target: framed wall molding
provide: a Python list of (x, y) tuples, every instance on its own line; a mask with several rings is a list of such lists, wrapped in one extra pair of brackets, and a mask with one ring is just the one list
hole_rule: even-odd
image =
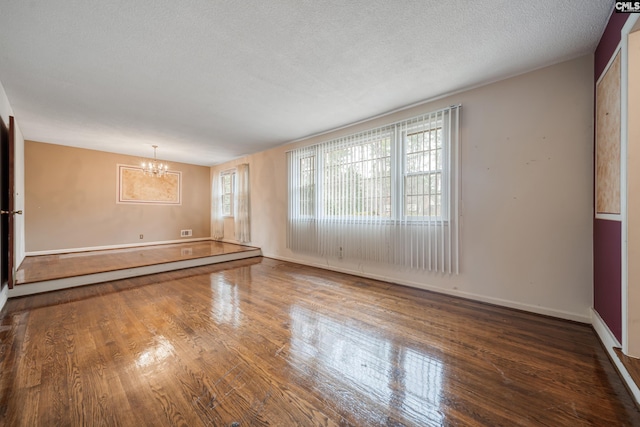
[(182, 205), (181, 193), (182, 173), (178, 171), (168, 171), (164, 177), (158, 178), (145, 175), (141, 167), (136, 166), (117, 164), (117, 204), (167, 205)]
[(595, 142), (596, 146), (595, 161), (596, 165), (595, 190), (595, 218), (620, 220), (621, 208), (621, 73), (621, 50), (619, 45), (596, 84), (596, 135)]

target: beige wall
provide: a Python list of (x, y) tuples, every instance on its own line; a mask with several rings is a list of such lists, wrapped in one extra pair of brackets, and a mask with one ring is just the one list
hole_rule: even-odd
[(640, 259), (640, 119), (640, 82), (638, 76), (640, 76), (640, 30), (629, 35), (628, 52), (628, 130), (627, 185), (628, 251), (628, 262), (627, 311), (627, 333), (626, 337), (628, 341), (627, 354), (634, 357), (640, 357), (640, 264), (636, 261)]
[[(25, 145), (25, 170), (26, 201), (25, 210), (26, 232), (26, 252), (33, 252), (179, 240), (181, 229), (193, 229), (193, 238), (210, 237), (210, 169), (206, 167), (170, 162), (171, 169), (182, 171), (182, 206), (149, 206), (116, 203), (117, 179), (117, 164), (138, 165), (142, 159), (135, 157), (37, 142), (27, 141)], [(144, 234), (144, 240), (139, 239), (140, 234)]]
[[(461, 271), (460, 276), (446, 276), (381, 265), (307, 256), (292, 252), (286, 248), (287, 187), (285, 152), (295, 145), (283, 146), (214, 167), (212, 174), (245, 161), (251, 166), (252, 244), (261, 247), (264, 255), (387, 279), (392, 281), (546, 314), (588, 322), (592, 303), (593, 265), (592, 261), (593, 103), (593, 55), (583, 57), (461, 93), (369, 122), (300, 142), (296, 146), (312, 144), (434, 110), (448, 105), (461, 103), (462, 206)], [(225, 223), (225, 237), (233, 236), (232, 224)]]

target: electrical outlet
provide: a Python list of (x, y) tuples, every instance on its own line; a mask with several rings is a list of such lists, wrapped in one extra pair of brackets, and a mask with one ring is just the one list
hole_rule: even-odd
[(139, 238), (139, 239), (143, 239), (144, 238), (142, 233), (141, 235), (140, 233)]
[(191, 229), (186, 229), (188, 230), (181, 230), (180, 235), (182, 237), (191, 237), (193, 234)]
[(341, 247), (339, 247), (339, 252), (338, 259), (342, 259), (343, 257), (343, 248)]

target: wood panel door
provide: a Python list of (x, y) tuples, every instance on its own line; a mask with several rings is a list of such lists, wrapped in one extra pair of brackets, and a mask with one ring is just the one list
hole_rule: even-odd
[(2, 237), (0, 245), (0, 274), (2, 287), (7, 284), (10, 289), (14, 286), (14, 215), (23, 213), (14, 209), (14, 160), (15, 138), (15, 124), (14, 117), (10, 116), (8, 129), (4, 122), (0, 117), (0, 134), (0, 205), (1, 209), (0, 220), (0, 234)]

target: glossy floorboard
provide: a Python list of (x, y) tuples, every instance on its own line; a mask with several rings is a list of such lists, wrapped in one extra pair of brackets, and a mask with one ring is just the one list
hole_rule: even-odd
[(622, 363), (632, 379), (636, 385), (640, 388), (640, 359), (636, 358), (630, 357), (624, 354), (620, 348), (614, 348), (615, 353)]
[(346, 425), (363, 426), (640, 426), (640, 415), (589, 326), (572, 323), (384, 283), (268, 259), (255, 258), (8, 300), (0, 327), (0, 425), (21, 426), (49, 425), (320, 426)]
[(197, 241), (195, 242), (117, 249), (50, 255), (30, 256), (25, 258), (16, 274), (16, 284), (22, 284), (98, 273), (172, 262), (220, 255), (245, 251), (256, 250), (251, 247), (216, 241)]

